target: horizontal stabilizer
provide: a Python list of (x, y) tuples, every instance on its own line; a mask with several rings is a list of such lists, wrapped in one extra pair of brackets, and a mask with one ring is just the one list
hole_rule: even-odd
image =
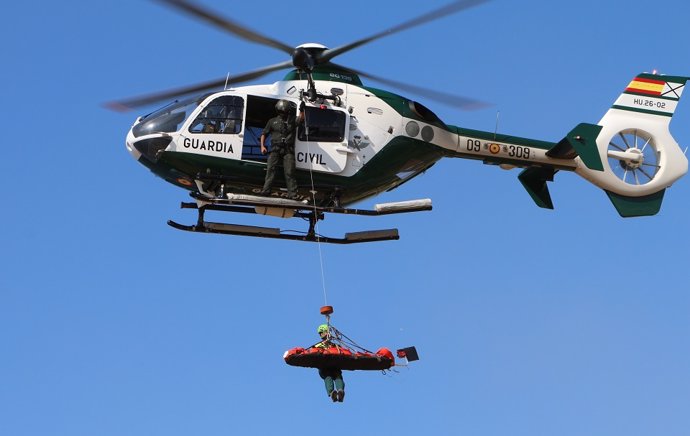
[(546, 181), (552, 181), (557, 170), (551, 168), (531, 167), (522, 171), (518, 177), (520, 181), (536, 204), (541, 208), (554, 209)]
[(581, 123), (572, 130), (560, 141), (546, 153), (547, 156), (560, 159), (573, 159), (578, 156), (589, 169), (600, 171), (604, 170), (600, 156), (596, 140), (602, 129), (602, 126), (585, 123)]
[(623, 217), (628, 217), (649, 216), (657, 214), (659, 211), (664, 197), (665, 189), (662, 190), (650, 195), (639, 197), (632, 197), (619, 195), (606, 190), (606, 192), (609, 198), (618, 212)]

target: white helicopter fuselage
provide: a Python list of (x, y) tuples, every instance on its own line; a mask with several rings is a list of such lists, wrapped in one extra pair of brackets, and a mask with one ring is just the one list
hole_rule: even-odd
[[(333, 80), (313, 80), (315, 98), (307, 99), (308, 82), (304, 80), (282, 80), (269, 85), (244, 86), (213, 93), (186, 106), (163, 109), (151, 115), (137, 120), (127, 136), (127, 149), (139, 161), (143, 153), (149, 162), (142, 162), (167, 180), (189, 189), (195, 187), (205, 195), (212, 196), (217, 193), (202, 187), (210, 184), (204, 179), (225, 180), (223, 188), (253, 193), (259, 191), (267, 159), (259, 151), (259, 138), (267, 120), (275, 116), (274, 103), (282, 99), (304, 108), (304, 128), (300, 130), (295, 142), (296, 167), (302, 190), (324, 200), (335, 191), (346, 192), (345, 203), (360, 200), (394, 188), (427, 169), (442, 157), (459, 157), (479, 160), (508, 170), (516, 167), (531, 169), (525, 177), (541, 183), (552, 180), (557, 170), (574, 171), (610, 194), (633, 198), (650, 196), (663, 190), (687, 172), (687, 160), (667, 129), (673, 110), (649, 114), (636, 107), (636, 100), (620, 98), (598, 125), (581, 124), (559, 143), (549, 142), (466, 129), (446, 124), (421, 104), (394, 94), (348, 82), (346, 74), (331, 73)], [(631, 134), (635, 139), (645, 138), (644, 144), (626, 147), (622, 152), (609, 147), (611, 140)], [(163, 153), (169, 157), (162, 170), (152, 168)], [(670, 82), (677, 95), (675, 102), (680, 98), (679, 85)], [(622, 177), (614, 173), (620, 166), (626, 171)], [(550, 198), (543, 207), (549, 207)]]

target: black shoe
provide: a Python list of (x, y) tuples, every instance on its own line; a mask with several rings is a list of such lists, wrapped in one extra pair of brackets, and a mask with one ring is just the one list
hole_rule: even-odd
[(256, 195), (261, 196), (270, 196), (271, 192), (266, 190), (263, 190), (261, 191)]
[(332, 391), (331, 391), (329, 395), (333, 402), (339, 401), (338, 400), (338, 391), (334, 390)]
[(288, 196), (288, 198), (292, 200), (298, 201), (301, 197), (299, 194), (293, 194)]
[(345, 394), (344, 390), (340, 390), (338, 391), (337, 392), (337, 401), (339, 402), (343, 402)]

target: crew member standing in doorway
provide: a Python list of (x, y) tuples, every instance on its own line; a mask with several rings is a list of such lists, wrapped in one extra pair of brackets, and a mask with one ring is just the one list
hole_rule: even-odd
[[(263, 130), (260, 138), (261, 154), (269, 153), (267, 164), (267, 171), (263, 188), (260, 195), (270, 195), (277, 165), (282, 159), (288, 198), (295, 200), (299, 199), (295, 174), (296, 163), (295, 158), (295, 137), (297, 124), (302, 123), (304, 119), (304, 102), (300, 107), (299, 117), (295, 117), (294, 107), (288, 100), (279, 100), (275, 106), (278, 115), (270, 119)], [(266, 147), (265, 142), (268, 135), (271, 135), (271, 148), (270, 153)]]

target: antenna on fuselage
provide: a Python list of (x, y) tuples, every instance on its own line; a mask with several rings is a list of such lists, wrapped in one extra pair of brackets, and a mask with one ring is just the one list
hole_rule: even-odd
[(499, 121), (500, 111), (497, 111), (496, 118), (495, 129), (494, 136), (494, 140), (496, 140), (498, 127), (499, 123)]
[(225, 85), (224, 86), (224, 90), (227, 90), (228, 83), (230, 75), (230, 73), (229, 71), (226, 77)]

